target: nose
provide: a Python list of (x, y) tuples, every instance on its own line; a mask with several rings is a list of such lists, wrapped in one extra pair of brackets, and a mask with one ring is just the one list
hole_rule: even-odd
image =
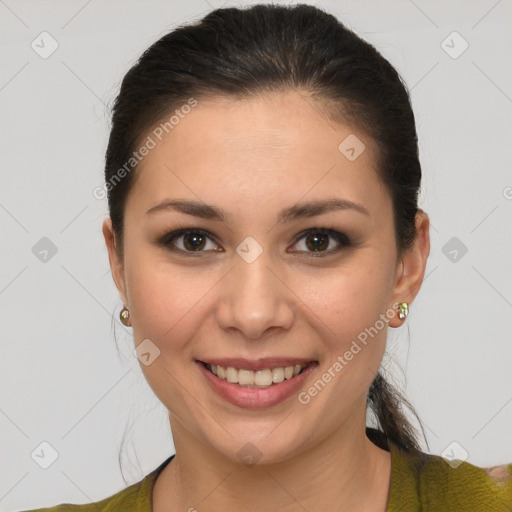
[(259, 339), (271, 331), (290, 329), (294, 319), (293, 306), (293, 293), (286, 285), (283, 278), (276, 269), (272, 268), (271, 262), (264, 252), (255, 261), (249, 263), (237, 255), (231, 270), (222, 282), (222, 287), (217, 305), (217, 320), (220, 327), (225, 330), (240, 331), (247, 339)]

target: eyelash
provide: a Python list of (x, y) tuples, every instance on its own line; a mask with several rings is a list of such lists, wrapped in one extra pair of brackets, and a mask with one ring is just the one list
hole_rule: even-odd
[[(310, 234), (321, 234), (330, 236), (336, 240), (341, 246), (337, 248), (326, 251), (298, 251), (305, 252), (313, 257), (324, 257), (338, 252), (344, 247), (350, 247), (352, 244), (351, 240), (344, 234), (332, 229), (322, 228), (311, 228), (300, 233), (293, 244), (294, 246), (303, 238)], [(215, 238), (208, 232), (198, 228), (185, 228), (168, 233), (159, 240), (158, 244), (173, 252), (181, 253), (182, 255), (196, 257), (203, 252), (208, 252), (203, 250), (195, 251), (186, 251), (176, 247), (171, 244), (175, 239), (188, 234), (198, 234), (208, 238), (215, 243)]]

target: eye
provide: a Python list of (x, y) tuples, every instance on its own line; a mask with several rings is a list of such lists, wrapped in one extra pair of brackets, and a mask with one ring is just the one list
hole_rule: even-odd
[[(211, 235), (205, 231), (198, 229), (182, 229), (167, 234), (158, 242), (162, 245), (173, 251), (191, 254), (203, 252), (209, 250), (218, 251)], [(213, 242), (208, 248), (208, 241)]]
[[(300, 252), (310, 252), (314, 256), (322, 256), (334, 253), (340, 251), (343, 247), (347, 247), (351, 245), (349, 238), (344, 234), (331, 229), (319, 228), (312, 228), (301, 234), (298, 238), (293, 247), (302, 246), (306, 249), (299, 249)], [(338, 245), (330, 243), (334, 240)], [(305, 242), (300, 242), (303, 238)]]

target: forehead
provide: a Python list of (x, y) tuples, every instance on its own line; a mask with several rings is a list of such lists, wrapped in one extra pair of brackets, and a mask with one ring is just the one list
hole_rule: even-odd
[(197, 100), (197, 105), (179, 120), (160, 141), (149, 131), (156, 144), (142, 161), (137, 169), (138, 177), (133, 195), (139, 205), (150, 207), (169, 197), (186, 197), (203, 200), (210, 203), (242, 202), (283, 207), (283, 201), (294, 203), (305, 195), (311, 200), (323, 197), (328, 193), (359, 202), (371, 203), (378, 207), (380, 202), (387, 200), (385, 190), (375, 170), (376, 144), (355, 127), (328, 120), (314, 100), (297, 92), (268, 94), (244, 99), (217, 97)]
[(267, 157), (273, 161), (281, 156), (286, 156), (287, 160), (293, 157), (297, 160), (308, 155), (315, 159), (338, 156), (340, 139), (354, 132), (355, 128), (328, 120), (322, 113), (319, 103), (305, 95), (294, 91), (268, 93), (263, 95), (240, 99), (222, 96), (200, 99), (197, 106), (179, 122), (169, 135), (169, 148), (180, 149), (180, 158), (198, 159), (207, 151), (211, 152), (220, 142), (227, 151), (214, 151), (217, 159), (222, 157), (226, 160), (249, 160)]

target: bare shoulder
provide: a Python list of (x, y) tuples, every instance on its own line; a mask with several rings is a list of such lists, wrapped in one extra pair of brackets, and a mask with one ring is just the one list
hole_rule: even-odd
[(489, 478), (497, 488), (503, 488), (511, 484), (512, 480), (512, 463), (506, 464), (480, 468), (485, 472)]

